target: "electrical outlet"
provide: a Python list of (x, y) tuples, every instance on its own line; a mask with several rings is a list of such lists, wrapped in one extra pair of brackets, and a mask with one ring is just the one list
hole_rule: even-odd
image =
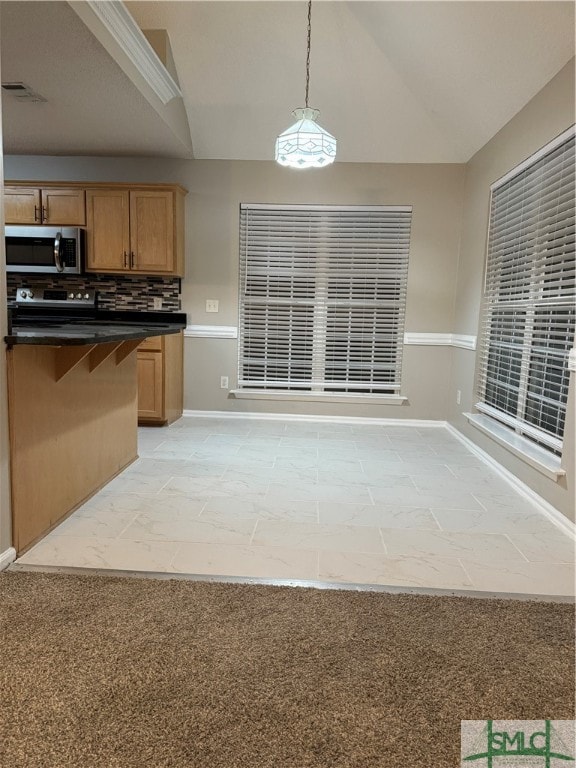
[(456, 395), (456, 402), (459, 406), (461, 403), (461, 390), (457, 390)]
[(220, 388), (223, 389), (228, 389), (229, 387), (229, 378), (226, 376), (221, 376), (220, 381)]
[(206, 312), (217, 313), (219, 310), (219, 301), (215, 299), (207, 299), (206, 302)]
[(161, 310), (162, 308), (162, 298), (160, 297), (154, 297), (153, 300), (153, 309), (156, 310)]

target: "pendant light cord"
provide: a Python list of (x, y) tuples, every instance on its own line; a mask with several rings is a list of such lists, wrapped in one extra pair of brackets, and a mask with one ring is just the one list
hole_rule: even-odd
[(310, 69), (310, 60), (311, 38), (311, 14), (312, 0), (309, 0), (308, 7), (308, 19), (307, 42), (306, 76), (305, 106), (307, 109), (309, 104), (309, 91)]

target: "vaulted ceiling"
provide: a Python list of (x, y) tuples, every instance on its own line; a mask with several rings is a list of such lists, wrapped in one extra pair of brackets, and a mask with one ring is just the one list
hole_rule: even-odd
[[(321, 111), (319, 122), (338, 138), (338, 161), (416, 163), (464, 162), (480, 149), (574, 56), (574, 2), (411, 2), (356, 2), (317, 0), (313, 3), (310, 103)], [(149, 1), (124, 3), (141, 29), (164, 29), (168, 31), (195, 158), (272, 160), (275, 136), (293, 122), (291, 110), (304, 104), (307, 2), (244, 2)], [(138, 155), (191, 157), (190, 145), (153, 109), (106, 49), (94, 38), (73, 10), (76, 2), (3, 2), (1, 23), (2, 80), (22, 80), (47, 98), (46, 104), (34, 105), (3, 99), (5, 151), (9, 153)]]

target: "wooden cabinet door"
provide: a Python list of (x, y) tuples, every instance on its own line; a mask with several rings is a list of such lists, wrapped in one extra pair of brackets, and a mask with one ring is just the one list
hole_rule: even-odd
[(138, 348), (138, 351), (163, 351), (163, 344), (165, 337), (163, 336), (153, 336), (155, 337), (150, 337), (141, 342)]
[(148, 338), (138, 346), (138, 389), (139, 395), (138, 414), (139, 424), (164, 424), (171, 423), (182, 416), (183, 408), (183, 332)]
[(163, 336), (164, 342), (164, 418), (167, 423), (171, 423), (182, 416), (183, 410), (183, 330), (179, 333)]
[(132, 271), (143, 273), (172, 273), (175, 267), (174, 256), (174, 197), (172, 191), (134, 190), (130, 192), (130, 236), (132, 260)]
[(41, 195), (43, 219), (43, 224), (50, 224), (72, 226), (82, 226), (86, 224), (85, 209), (85, 197), (84, 190), (60, 188), (47, 188), (41, 190)]
[(6, 224), (30, 224), (32, 225), (41, 223), (41, 211), (40, 190), (36, 188), (12, 187), (5, 187), (4, 192), (5, 218)]
[(139, 350), (137, 354), (138, 372), (138, 418), (144, 420), (150, 419), (155, 420), (164, 420), (164, 394), (163, 357), (162, 352), (151, 352)]
[(129, 192), (126, 190), (108, 189), (89, 190), (86, 193), (87, 247), (86, 269), (90, 271), (111, 272), (125, 272), (130, 270), (129, 258), (130, 244), (130, 224), (129, 220), (130, 206)]

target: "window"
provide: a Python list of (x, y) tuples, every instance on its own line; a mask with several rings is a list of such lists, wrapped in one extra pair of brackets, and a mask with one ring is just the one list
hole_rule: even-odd
[(569, 385), (568, 356), (574, 342), (575, 312), (575, 233), (574, 132), (572, 128), (494, 185), (492, 189), (480, 365), (478, 410), (504, 423), (518, 433), (557, 454), (561, 453)]
[(411, 216), (411, 207), (367, 207), (241, 205), (240, 262), (239, 389), (337, 393), (399, 394), (401, 363)]

